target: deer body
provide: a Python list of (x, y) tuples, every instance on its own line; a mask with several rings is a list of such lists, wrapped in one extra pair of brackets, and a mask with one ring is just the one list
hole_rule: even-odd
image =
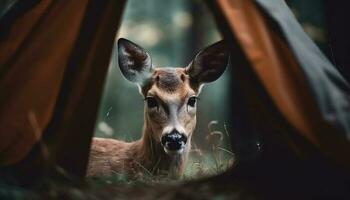
[(177, 155), (170, 157), (164, 152), (163, 147), (153, 140), (154, 139), (148, 136), (151, 135), (145, 127), (141, 139), (133, 142), (126, 142), (113, 139), (97, 138), (93, 138), (87, 177), (88, 176), (109, 176), (113, 174), (126, 174), (132, 177), (142, 176), (143, 174), (162, 175), (168, 175), (174, 178), (179, 178), (183, 173), (188, 154), (191, 147), (189, 143), (182, 155)]
[(219, 78), (224, 71), (228, 61), (228, 54), (222, 41), (217, 43), (200, 52), (187, 68), (154, 68), (149, 55), (146, 51), (137, 45), (125, 39), (119, 39), (118, 44), (118, 54), (119, 66), (124, 77), (138, 85), (140, 93), (145, 100), (144, 119), (144, 124), (142, 136), (140, 140), (129, 143), (113, 139), (93, 138), (91, 149), (87, 175), (90, 176), (107, 176), (121, 173), (133, 176), (148, 174), (164, 174), (176, 178), (180, 178), (183, 174), (188, 155), (191, 148), (191, 137), (196, 125), (196, 101), (200, 92), (203, 83), (211, 82)]

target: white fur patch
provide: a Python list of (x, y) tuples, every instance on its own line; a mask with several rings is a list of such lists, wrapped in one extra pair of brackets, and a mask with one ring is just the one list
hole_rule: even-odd
[(175, 150), (169, 150), (165, 147), (164, 146), (164, 151), (169, 155), (175, 155), (182, 154), (184, 150), (184, 147), (180, 148), (182, 149), (177, 150), (173, 151)]

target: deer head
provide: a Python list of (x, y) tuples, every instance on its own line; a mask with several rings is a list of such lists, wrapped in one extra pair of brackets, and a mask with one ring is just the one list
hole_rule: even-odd
[(199, 52), (188, 66), (183, 68), (166, 68), (154, 67), (150, 56), (144, 49), (132, 42), (125, 39), (118, 39), (118, 59), (120, 68), (122, 73), (126, 79), (137, 84), (140, 92), (145, 101), (144, 114), (145, 112), (145, 125), (149, 127), (149, 131), (145, 133), (161, 146), (163, 147), (164, 151), (167, 155), (176, 155), (181, 154), (189, 149), (191, 137), (196, 125), (196, 119), (197, 99), (203, 85), (216, 80), (222, 75), (225, 70), (229, 60), (229, 53), (222, 41), (216, 43)]

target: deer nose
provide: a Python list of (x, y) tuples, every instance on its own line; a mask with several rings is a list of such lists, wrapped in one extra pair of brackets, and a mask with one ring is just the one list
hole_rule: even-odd
[(187, 141), (187, 137), (183, 134), (180, 133), (176, 130), (174, 130), (162, 136), (161, 141), (162, 145), (169, 150), (173, 150), (174, 151), (179, 150), (184, 147)]

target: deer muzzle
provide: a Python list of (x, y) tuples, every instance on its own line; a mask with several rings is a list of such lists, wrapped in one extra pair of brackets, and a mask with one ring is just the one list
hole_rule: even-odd
[(187, 136), (184, 134), (180, 133), (176, 130), (175, 129), (169, 133), (163, 135), (161, 139), (161, 143), (164, 148), (165, 152), (169, 154), (176, 153), (182, 153), (186, 145), (187, 141)]

